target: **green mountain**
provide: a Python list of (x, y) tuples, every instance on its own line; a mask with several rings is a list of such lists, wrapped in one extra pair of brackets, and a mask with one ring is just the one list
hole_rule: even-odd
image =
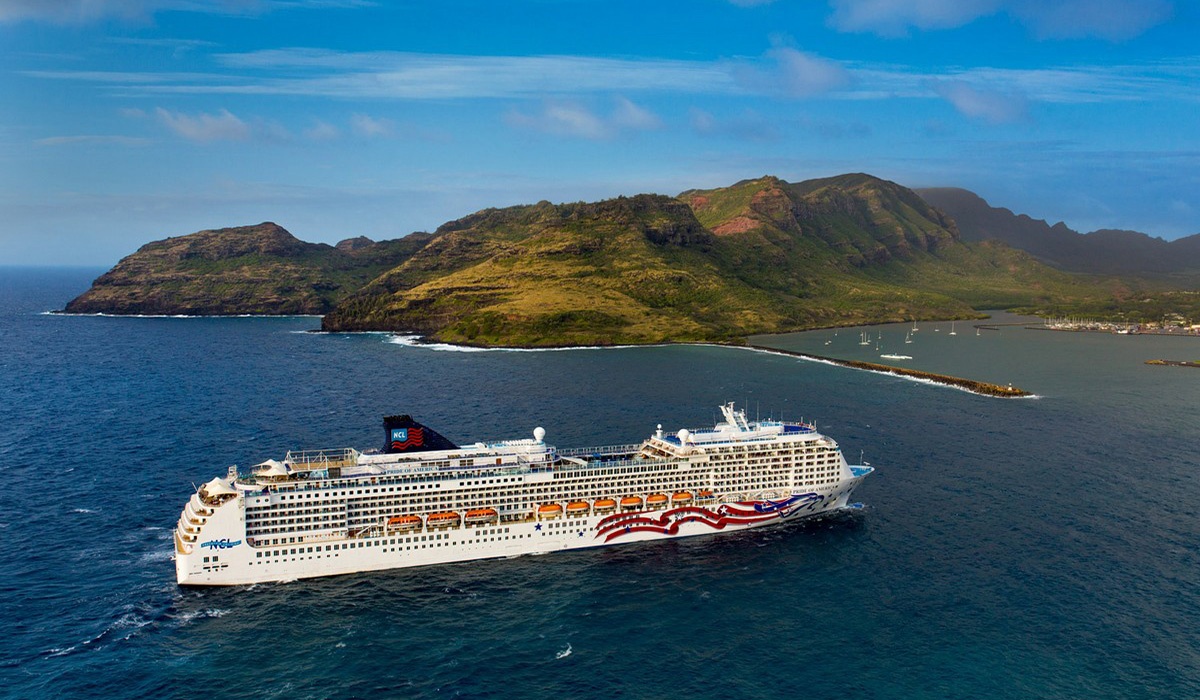
[(416, 234), (399, 240), (375, 243), (365, 238), (348, 239), (335, 246), (302, 242), (274, 223), (268, 222), (253, 226), (209, 230), (148, 243), (96, 280), (91, 288), (66, 306), (65, 311), (72, 313), (147, 314), (324, 314), (350, 293), (410, 256), (430, 239), (428, 234)]
[(415, 332), (448, 342), (509, 345), (601, 344), (733, 339), (748, 334), (855, 323), (972, 316), (974, 308), (1035, 304), (1059, 297), (1102, 295), (1097, 286), (1042, 266), (1027, 255), (998, 244), (964, 245), (953, 223), (907, 188), (866, 175), (856, 174), (792, 184), (769, 176), (713, 190), (690, 190), (674, 198), (648, 194), (593, 203), (548, 204), (486, 210), (440, 227), (427, 247), (348, 298), (323, 319), (325, 330), (391, 330)]
[(449, 342), (483, 345), (535, 346), (737, 340), (745, 335), (860, 323), (975, 316), (979, 308), (1044, 305), (1056, 300), (1103, 300), (1110, 292), (1094, 281), (1047, 268), (1028, 255), (996, 242), (964, 243), (953, 221), (907, 188), (862, 173), (796, 183), (765, 177), (711, 190), (689, 190), (677, 196), (639, 195), (592, 203), (538, 204), (480, 211), (429, 232), (380, 243), (357, 237), (332, 246), (300, 242), (275, 224), (207, 231), (148, 244), (98, 279), (90, 290), (66, 307), (73, 312), (194, 314), (271, 313), (322, 313), (325, 331), (406, 331)]

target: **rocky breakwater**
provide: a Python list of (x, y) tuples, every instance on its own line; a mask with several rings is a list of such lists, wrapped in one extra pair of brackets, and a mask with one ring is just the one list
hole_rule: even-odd
[(1009, 385), (1001, 385), (934, 373), (873, 363), (827, 357), (758, 345), (748, 345), (754, 349), (826, 362), (833, 364), (869, 371), (905, 376), (963, 389), (981, 395), (1005, 398), (1018, 398), (1032, 396), (1032, 393)]

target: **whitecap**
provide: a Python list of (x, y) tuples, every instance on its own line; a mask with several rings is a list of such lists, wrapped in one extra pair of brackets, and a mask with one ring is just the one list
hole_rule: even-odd
[(573, 650), (571, 645), (569, 642), (566, 647), (566, 648), (556, 653), (555, 659), (562, 659), (567, 657), (571, 655)]
[(180, 627), (185, 626), (197, 619), (218, 618), (228, 614), (229, 610), (214, 608), (193, 610), (180, 613), (176, 618), (179, 622)]
[(94, 514), (99, 511), (85, 508), (76, 508), (71, 511), (75, 513), (86, 514)]

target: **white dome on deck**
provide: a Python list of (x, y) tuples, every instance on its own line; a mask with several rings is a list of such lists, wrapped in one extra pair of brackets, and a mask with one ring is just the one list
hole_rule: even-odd
[(282, 463), (277, 460), (270, 459), (258, 464), (253, 467), (255, 475), (259, 476), (276, 477), (287, 476), (289, 473), (287, 467)]

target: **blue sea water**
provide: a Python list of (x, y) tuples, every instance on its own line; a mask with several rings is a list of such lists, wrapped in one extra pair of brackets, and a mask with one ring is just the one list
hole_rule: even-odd
[[(318, 319), (103, 318), (43, 315), (85, 289), (99, 271), (0, 269), (0, 622), (0, 695), (13, 698), (722, 697), (733, 695), (795, 695), (807, 698), (1200, 698), (1200, 370), (1145, 366), (1145, 358), (1200, 359), (1200, 340), (1003, 330), (976, 333), (969, 324), (923, 324), (911, 345), (903, 345), (905, 326), (884, 327), (884, 350), (913, 355), (912, 367), (1021, 386), (1039, 398), (1005, 401), (897, 378), (741, 349), (685, 346), (546, 352), (453, 352), (398, 344), (385, 335), (312, 335)], [(712, 424), (717, 403), (738, 400), (752, 413), (813, 420), (855, 460), (861, 451), (878, 469), (855, 495), (865, 509), (787, 528), (679, 541), (228, 589), (181, 590), (174, 584), (169, 533), (194, 484), (295, 448), (379, 445), (381, 415), (407, 412), (456, 441), (523, 436), (540, 424), (559, 447), (639, 441), (661, 422), (667, 430)], [(782, 348), (876, 362), (880, 351), (858, 344), (858, 328), (761, 339)]]

